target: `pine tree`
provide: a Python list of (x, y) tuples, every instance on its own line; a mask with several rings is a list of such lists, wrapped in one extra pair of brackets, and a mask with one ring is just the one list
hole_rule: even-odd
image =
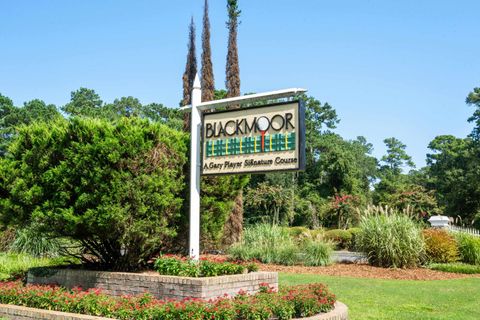
[[(187, 105), (191, 103), (191, 91), (192, 93), (194, 79), (197, 72), (196, 50), (195, 47), (195, 27), (193, 17), (189, 26), (189, 37), (187, 59), (185, 70), (182, 78), (183, 82), (183, 96), (182, 105)], [(185, 112), (184, 117), (184, 126), (183, 124), (184, 131), (190, 131), (190, 114)]]
[(210, 36), (210, 25), (208, 11), (208, 0), (205, 0), (204, 7), (203, 25), (202, 40), (202, 53), (201, 60), (202, 58), (201, 75), (202, 101), (210, 101), (214, 100), (214, 93), (215, 89), (213, 69), (211, 57)]
[[(240, 76), (237, 41), (238, 18), (241, 12), (238, 8), (237, 0), (227, 0), (227, 8), (229, 20), (227, 23), (227, 27), (229, 31), (228, 48), (226, 67), (226, 81), (227, 97), (235, 97), (240, 96)], [(223, 240), (224, 244), (229, 245), (240, 240), (243, 228), (243, 193), (242, 188), (239, 188), (235, 198), (233, 208), (225, 224), (224, 231), (224, 236)], [(238, 106), (233, 106), (232, 109), (240, 107)]]

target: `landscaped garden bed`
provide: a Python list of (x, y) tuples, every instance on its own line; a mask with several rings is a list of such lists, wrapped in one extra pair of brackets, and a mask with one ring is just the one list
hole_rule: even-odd
[(312, 316), (330, 311), (334, 308), (336, 297), (322, 284), (313, 284), (296, 286), (282, 287), (278, 291), (266, 285), (262, 285), (260, 292), (254, 295), (249, 295), (243, 292), (235, 297), (222, 297), (207, 301), (199, 299), (187, 299), (182, 301), (164, 300), (157, 300), (151, 295), (112, 297), (97, 289), (84, 291), (78, 288), (70, 290), (54, 286), (23, 285), (19, 282), (0, 283), (0, 303), (21, 306), (107, 317), (119, 319), (220, 319), (228, 320), (245, 319), (288, 319)]

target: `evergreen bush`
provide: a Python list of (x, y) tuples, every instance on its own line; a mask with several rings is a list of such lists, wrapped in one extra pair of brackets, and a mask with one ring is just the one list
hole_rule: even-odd
[(78, 241), (88, 254), (82, 258), (93, 257), (92, 261), (110, 269), (128, 270), (137, 268), (144, 264), (175, 236), (177, 221), (182, 205), (181, 193), (184, 187), (182, 172), (186, 151), (186, 136), (165, 126), (136, 118), (123, 118), (114, 123), (103, 120), (74, 118), (69, 120), (61, 119), (48, 123), (36, 123), (20, 128), (14, 142), (10, 145), (8, 156), (0, 160), (0, 194), (4, 195), (0, 200), (0, 219), (5, 223), (20, 226), (36, 223), (39, 231), (53, 237), (66, 237)]

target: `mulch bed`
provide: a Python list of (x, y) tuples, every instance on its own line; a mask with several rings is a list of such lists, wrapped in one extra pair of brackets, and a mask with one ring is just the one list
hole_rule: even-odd
[(480, 277), (480, 275), (476, 275), (449, 273), (424, 268), (400, 269), (374, 267), (366, 264), (342, 264), (339, 263), (328, 266), (322, 267), (288, 266), (265, 264), (259, 264), (260, 271), (272, 271), (286, 273), (311, 274), (315, 274), (333, 276), (339, 276), (361, 278), (390, 279), (409, 280), (441, 280)]

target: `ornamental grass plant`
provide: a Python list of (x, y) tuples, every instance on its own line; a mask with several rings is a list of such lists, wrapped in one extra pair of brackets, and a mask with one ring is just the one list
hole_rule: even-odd
[(366, 254), (370, 264), (376, 266), (401, 268), (414, 267), (420, 264), (425, 255), (425, 247), (420, 226), (407, 215), (393, 211), (387, 214), (369, 213), (368, 211), (362, 218), (360, 224), (361, 232), (356, 236), (357, 247)]
[(454, 235), (457, 241), (461, 259), (462, 262), (474, 265), (480, 265), (480, 237), (461, 232)]
[(291, 265), (302, 264), (312, 266), (327, 265), (331, 263), (330, 259), (333, 245), (311, 237), (306, 237), (295, 240), (291, 235), (287, 229), (279, 226), (267, 224), (258, 224), (246, 228), (244, 232), (243, 238), (240, 242), (235, 244), (229, 249), (229, 253), (232, 259), (246, 261), (253, 260), (257, 260), (263, 263), (271, 263), (285, 265)]

